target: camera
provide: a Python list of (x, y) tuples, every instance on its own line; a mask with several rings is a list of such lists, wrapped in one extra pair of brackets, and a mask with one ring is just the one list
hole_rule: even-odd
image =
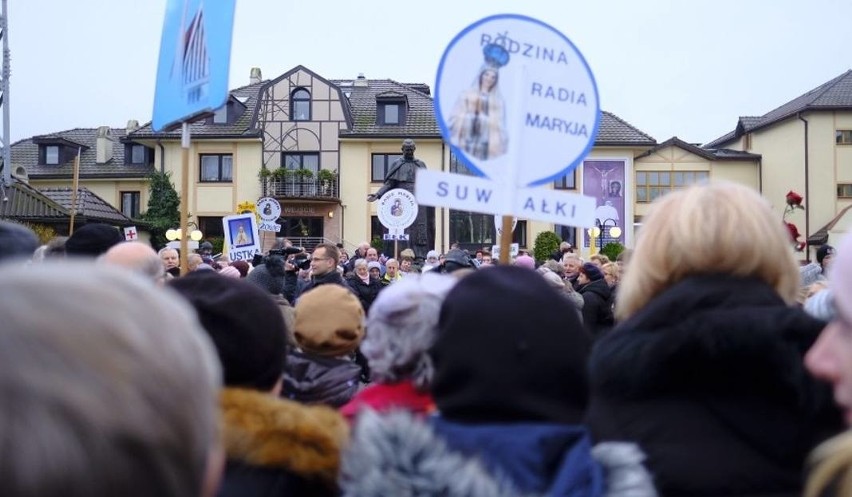
[(303, 253), (304, 251), (303, 247), (298, 247), (292, 246), (294, 247), (287, 247), (280, 249), (270, 249), (267, 255), (277, 255), (286, 257), (286, 256)]
[(310, 259), (308, 254), (302, 253), (295, 256), (290, 262), (293, 265), (297, 268), (301, 270), (306, 270), (310, 269)]

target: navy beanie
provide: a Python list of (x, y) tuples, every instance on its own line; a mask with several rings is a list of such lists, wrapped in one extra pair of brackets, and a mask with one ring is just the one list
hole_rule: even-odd
[(585, 274), (590, 281), (597, 281), (603, 279), (604, 275), (598, 266), (592, 263), (584, 263), (580, 270), (584, 274)]
[(65, 246), (66, 254), (73, 256), (87, 256), (96, 257), (106, 252), (108, 249), (124, 240), (124, 236), (114, 227), (106, 224), (96, 223), (94, 224), (88, 224), (76, 229), (66, 242)]
[(242, 280), (223, 276), (214, 271), (194, 271), (185, 276), (170, 280), (168, 286), (180, 293), (195, 309), (202, 325), (214, 342), (222, 365), (225, 385), (268, 391), (281, 379), (285, 367), (287, 330), (281, 311), (266, 291)]
[(827, 244), (819, 247), (816, 253), (816, 257), (818, 264), (822, 265), (823, 261), (826, 256), (832, 255), (832, 256), (836, 254), (835, 248)]
[(463, 278), (448, 294), (441, 309), (438, 335), (430, 353), (434, 366), (432, 393), (441, 415), (450, 420), (474, 422), (542, 421), (575, 424), (582, 421), (588, 398), (586, 364), (592, 341), (583, 328), (572, 304), (559, 294), (536, 272), (517, 266), (498, 266), (485, 271), (478, 271)]
[(5, 221), (0, 221), (0, 259), (19, 257), (30, 257), (38, 246), (39, 242), (38, 238), (34, 232), (25, 226), (16, 223)]

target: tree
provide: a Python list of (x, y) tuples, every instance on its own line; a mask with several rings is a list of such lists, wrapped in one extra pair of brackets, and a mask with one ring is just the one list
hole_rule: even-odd
[(607, 256), (610, 260), (614, 262), (619, 254), (624, 251), (625, 247), (621, 243), (617, 242), (609, 242), (601, 249), (600, 253)]
[(541, 262), (547, 261), (554, 252), (558, 251), (561, 241), (561, 240), (557, 234), (551, 231), (545, 231), (538, 234), (535, 239), (533, 252), (536, 261)]
[(149, 197), (147, 209), (140, 217), (150, 225), (151, 235), (151, 244), (156, 248), (160, 248), (166, 244), (165, 232), (169, 229), (178, 227), (180, 222), (180, 198), (171, 180), (171, 172), (159, 172), (155, 171), (149, 175)]

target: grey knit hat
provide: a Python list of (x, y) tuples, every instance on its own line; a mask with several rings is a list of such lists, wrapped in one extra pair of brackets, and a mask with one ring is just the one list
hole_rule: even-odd
[(283, 292), (284, 282), (284, 275), (276, 276), (272, 274), (266, 264), (263, 264), (258, 266), (247, 275), (245, 280), (263, 289), (271, 294), (280, 294)]

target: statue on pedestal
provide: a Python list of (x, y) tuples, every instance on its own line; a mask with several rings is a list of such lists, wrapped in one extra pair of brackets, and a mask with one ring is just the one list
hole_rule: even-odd
[[(387, 192), (396, 188), (402, 188), (414, 194), (416, 174), (419, 168), (426, 169), (425, 163), (413, 156), (416, 148), (414, 140), (404, 139), (402, 146), (403, 157), (393, 162), (388, 171), (382, 187), (374, 194), (368, 195), (367, 200), (371, 202), (378, 200)], [(412, 226), (405, 231), (409, 234), (408, 246), (414, 250), (416, 260), (421, 263), (425, 260), (427, 253), (435, 248), (435, 242), (434, 207), (418, 206), (418, 214)]]

